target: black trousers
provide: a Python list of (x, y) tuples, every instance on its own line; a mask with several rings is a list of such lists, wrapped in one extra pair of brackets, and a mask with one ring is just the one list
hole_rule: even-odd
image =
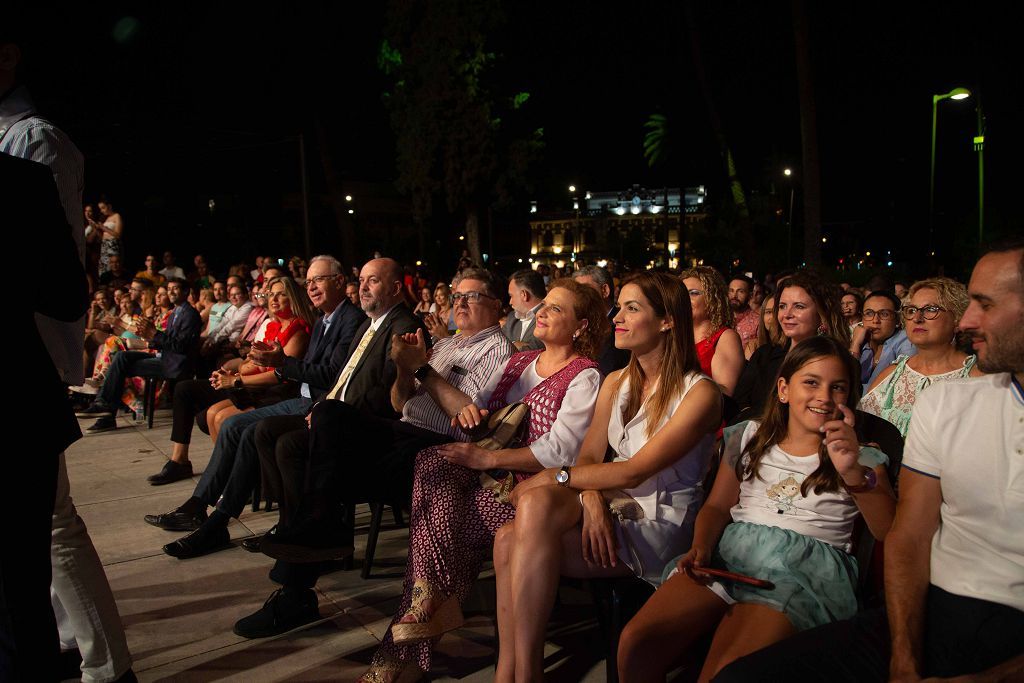
[[(749, 681), (819, 681), (859, 683), (865, 681), (887, 681), (889, 676), (890, 636), (885, 608), (861, 612), (852, 619), (807, 630), (777, 644), (737, 660), (719, 673), (714, 683), (737, 683)], [(929, 587), (926, 605), (923, 677), (950, 677), (983, 671), (1024, 652), (1024, 612), (999, 604), (949, 593), (933, 585)]]
[(180, 444), (190, 444), (192, 429), (196, 416), (206, 411), (213, 404), (229, 398), (229, 392), (222, 389), (218, 390), (213, 388), (207, 379), (182, 380), (176, 384), (174, 389), (171, 441)]
[[(410, 498), (413, 466), (416, 454), (422, 449), (452, 441), (450, 436), (430, 431), (398, 420), (386, 419), (361, 411), (341, 401), (322, 401), (313, 408), (309, 433), (309, 494), (326, 498), (333, 505), (372, 500)], [(270, 573), (271, 579), (286, 586), (312, 588), (323, 569), (319, 563), (294, 564), (278, 561)]]
[(280, 524), (285, 527), (289, 524), (306, 488), (309, 457), (309, 432), (303, 415), (284, 415), (265, 418), (255, 425), (254, 441), (258, 452), (263, 479), (269, 491), (280, 504)]

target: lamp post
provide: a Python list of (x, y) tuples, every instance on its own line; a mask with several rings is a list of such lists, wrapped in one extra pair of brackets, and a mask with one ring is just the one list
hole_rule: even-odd
[(787, 244), (787, 251), (786, 258), (787, 264), (791, 262), (792, 225), (792, 221), (794, 200), (794, 188), (792, 180), (792, 169), (787, 167), (783, 171), (783, 175), (789, 179), (790, 192), (789, 203), (789, 209), (787, 223), (788, 227)]
[(946, 93), (933, 95), (932, 100), (931, 154), (930, 159), (929, 215), (929, 239), (928, 250), (930, 256), (934, 251), (934, 205), (935, 183), (936, 151), (937, 111), (937, 106), (940, 101), (950, 99), (959, 101), (971, 97), (969, 89), (958, 87)]
[(579, 200), (576, 194), (577, 189), (574, 184), (570, 184), (568, 188), (573, 200), (573, 207), (575, 214), (575, 220), (573, 232), (573, 241), (571, 247), (570, 262), (574, 268), (575, 264), (578, 240), (579, 240), (580, 220)]

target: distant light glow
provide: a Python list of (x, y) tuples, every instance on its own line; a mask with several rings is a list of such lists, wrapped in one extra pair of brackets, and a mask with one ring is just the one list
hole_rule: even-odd
[(573, 208), (574, 210), (578, 210), (579, 208), (579, 202), (575, 200), (574, 200), (573, 204)]
[(625, 211), (624, 207), (619, 206), (614, 209), (614, 213), (617, 215), (624, 215)]
[(640, 213), (641, 209), (641, 207), (636, 205), (634, 205), (630, 207), (630, 212), (635, 215)]
[(649, 208), (650, 213), (656, 214), (661, 212), (663, 208), (663, 207), (657, 205), (651, 204)]
[(866, 250), (865, 255), (869, 257), (871, 256), (871, 252)]
[(576, 186), (572, 184), (570, 185), (569, 185), (568, 189), (570, 193), (575, 193), (576, 191)]
[(888, 261), (887, 264), (888, 267), (892, 267), (893, 263), (892, 261)]
[(422, 265), (422, 261), (420, 260), (418, 260), (415, 262), (416, 266), (420, 266)]
[(562, 253), (562, 247), (560, 246), (554, 246), (552, 249), (553, 253), (558, 254)]
[(607, 266), (608, 262), (607, 260), (603, 259), (599, 260), (598, 260), (596, 264), (600, 267), (601, 267), (603, 268)]
[(790, 168), (786, 168), (783, 170), (783, 174), (788, 177), (792, 175), (792, 171)]
[(518, 263), (523, 263), (523, 259), (521, 258), (519, 258), (518, 261)]
[(461, 241), (463, 241), (465, 238), (465, 236), (461, 235), (460, 235), (458, 239)]
[[(531, 250), (531, 255), (535, 255), (539, 252), (538, 251), (536, 247), (532, 247)], [(532, 262), (532, 259), (531, 260)]]
[(346, 202), (351, 202), (353, 199), (352, 195), (346, 194), (344, 198)]
[(354, 210), (353, 209), (349, 209), (347, 213), (351, 215), (354, 214)]
[(592, 196), (590, 191), (587, 191), (585, 195), (585, 199), (588, 200), (589, 200), (593, 197)]
[(821, 241), (823, 242), (821, 243), (827, 243), (828, 240), (827, 237), (822, 237)]

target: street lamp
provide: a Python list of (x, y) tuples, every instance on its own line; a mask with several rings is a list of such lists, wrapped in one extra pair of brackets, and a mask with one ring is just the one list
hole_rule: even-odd
[(971, 94), (967, 88), (957, 87), (946, 93), (932, 95), (932, 116), (931, 139), (929, 205), (929, 252), (933, 252), (934, 218), (935, 168), (936, 162), (937, 105), (941, 101), (948, 99), (959, 101), (969, 98)]
[(786, 257), (787, 263), (791, 262), (792, 223), (794, 200), (794, 186), (792, 180), (792, 176), (793, 172), (791, 168), (787, 167), (783, 169), (783, 175), (789, 179), (790, 190), (788, 218), (787, 253)]

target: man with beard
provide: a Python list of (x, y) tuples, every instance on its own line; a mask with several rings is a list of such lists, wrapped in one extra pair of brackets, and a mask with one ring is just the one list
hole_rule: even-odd
[[(756, 349), (757, 341), (758, 324), (760, 313), (750, 308), (750, 300), (753, 287), (753, 279), (741, 274), (733, 276), (728, 285), (728, 300), (734, 316), (734, 329), (739, 334), (742, 345), (745, 351), (751, 343)], [(751, 349), (747, 357), (754, 351)]]
[(905, 448), (896, 519), (885, 540), (885, 609), (865, 611), (850, 620), (805, 631), (780, 644), (741, 659), (721, 672), (715, 681), (778, 680), (866, 681), (871, 680), (916, 681), (926, 677), (964, 677), (970, 680), (1023, 680), (1024, 672), (1024, 533), (1020, 533), (1024, 512), (1024, 360), (1024, 238), (1015, 238), (993, 248), (977, 262), (969, 286), (971, 302), (960, 323), (978, 356), (978, 367), (989, 375), (934, 384), (918, 395)]

